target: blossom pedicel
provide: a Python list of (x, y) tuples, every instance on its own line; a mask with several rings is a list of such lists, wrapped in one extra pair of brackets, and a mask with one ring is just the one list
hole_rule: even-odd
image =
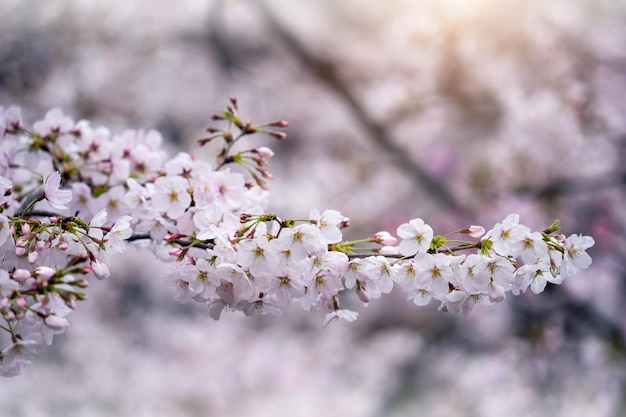
[[(274, 129), (288, 125), (283, 121), (255, 125), (240, 118), (236, 100), (231, 97), (231, 106), (211, 119), (227, 123), (225, 129), (210, 127), (199, 143), (222, 142), (213, 165), (181, 152), (170, 159), (161, 148), (161, 135), (155, 131), (128, 131), (112, 137), (106, 128), (93, 128), (85, 119), (76, 123), (56, 108), (30, 129), (24, 126), (18, 107), (0, 108), (0, 249), (3, 261), (0, 270), (0, 310), (9, 342), (0, 353), (0, 374), (14, 376), (70, 325), (65, 317), (76, 308), (76, 302), (87, 298), (82, 290), (89, 284), (81, 275), (103, 279), (109, 276), (109, 254), (124, 251), (127, 240), (152, 250), (157, 257), (173, 262), (164, 276), (165, 284), (174, 287), (174, 299), (183, 303), (193, 301), (207, 305), (210, 317), (218, 319), (223, 311), (240, 310), (246, 315), (281, 314), (289, 304), (298, 303), (304, 310), (326, 309), (323, 327), (336, 320), (354, 321), (358, 313), (340, 307), (340, 293), (352, 289), (364, 304), (391, 292), (395, 286), (418, 306), (437, 300), (442, 311), (469, 312), (475, 304), (501, 303), (509, 292), (517, 295), (529, 289), (538, 294), (549, 283), (560, 284), (564, 278), (590, 266), (592, 260), (586, 252), (595, 243), (590, 236), (556, 236), (558, 221), (542, 232), (534, 231), (519, 223), (519, 216), (513, 213), (485, 233), (483, 226), (473, 226), (443, 235), (435, 235), (433, 229), (419, 217), (397, 227), (398, 239), (385, 230), (364, 239), (344, 242), (342, 231), (350, 221), (336, 210), (312, 210), (307, 218), (285, 220), (265, 211), (269, 196), (267, 180), (273, 178), (265, 166), (274, 153), (264, 146), (236, 152), (233, 146), (246, 136), (261, 133), (284, 140), (285, 134)], [(247, 176), (229, 170), (229, 164), (240, 164), (247, 172)], [(468, 235), (473, 242), (453, 237)]]

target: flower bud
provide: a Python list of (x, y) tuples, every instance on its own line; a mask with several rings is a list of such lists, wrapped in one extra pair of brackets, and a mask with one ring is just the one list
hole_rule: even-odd
[(278, 120), (268, 124), (269, 126), (276, 127), (288, 127), (288, 122), (284, 120)]
[(47, 280), (55, 274), (56, 272), (55, 270), (49, 267), (43, 266), (39, 267), (37, 267), (33, 272), (33, 276), (45, 280)]
[(273, 175), (270, 172), (263, 168), (258, 167), (256, 170), (265, 178), (268, 179), (273, 179)]
[(332, 310), (331, 311), (339, 308), (339, 302), (337, 297), (330, 297), (332, 298), (328, 298), (325, 300), (325, 304), (328, 310)]
[(255, 149), (254, 150), (255, 154), (256, 153), (262, 158), (268, 159), (273, 157), (274, 153), (270, 148), (262, 146)]
[(183, 249), (181, 248), (174, 248), (169, 251), (168, 254), (172, 256), (179, 256), (183, 253)]
[(34, 264), (36, 261), (38, 257), (38, 252), (34, 251), (32, 251), (28, 253), (28, 263), (30, 264)]
[(22, 282), (23, 282), (31, 278), (31, 274), (30, 271), (23, 269), (17, 269), (12, 273), (12, 277), (15, 281)]
[(482, 237), (485, 233), (485, 231), (484, 227), (475, 225), (471, 225), (467, 230), (467, 233), (470, 237), (474, 238), (478, 238)]
[(370, 294), (365, 285), (366, 284), (364, 284), (357, 280), (357, 287), (356, 292), (359, 298), (362, 302), (366, 303), (370, 302), (371, 298)]
[(104, 279), (110, 276), (110, 271), (107, 265), (101, 261), (97, 259), (91, 263), (92, 272), (93, 272), (97, 279)]
[(55, 331), (63, 331), (69, 327), (69, 323), (67, 319), (56, 315), (48, 315), (44, 320), (45, 325), (51, 329)]
[(378, 252), (380, 255), (387, 256), (393, 256), (400, 255), (399, 247), (395, 246), (384, 246), (380, 248), (379, 248)]
[(398, 240), (394, 237), (388, 232), (384, 231), (379, 231), (381, 232), (376, 233), (374, 237), (374, 241), (385, 246), (392, 246), (396, 244)]

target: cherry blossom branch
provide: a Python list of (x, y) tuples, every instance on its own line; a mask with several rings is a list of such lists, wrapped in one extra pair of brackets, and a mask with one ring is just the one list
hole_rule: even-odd
[[(211, 118), (228, 126), (207, 128), (211, 136), (199, 140), (200, 146), (214, 140), (222, 141), (213, 166), (184, 152), (170, 158), (161, 148), (161, 136), (155, 131), (129, 131), (111, 137), (107, 129), (91, 127), (87, 121), (75, 122), (56, 108), (30, 130), (23, 126), (18, 108), (0, 108), (0, 238), (0, 252), (4, 260), (0, 272), (0, 314), (6, 324), (0, 328), (10, 334), (11, 343), (0, 352), (0, 375), (14, 376), (70, 325), (65, 317), (76, 308), (90, 277), (103, 279), (109, 276), (109, 255), (124, 250), (126, 242), (137, 243), (173, 264), (164, 276), (165, 284), (174, 288), (174, 299), (182, 303), (193, 301), (207, 306), (210, 318), (218, 319), (224, 311), (242, 311), (245, 315), (282, 314), (290, 304), (298, 304), (305, 310), (326, 309), (323, 327), (336, 320), (354, 321), (359, 313), (341, 307), (342, 298), (352, 292), (364, 305), (398, 288), (417, 306), (437, 300), (440, 310), (466, 314), (476, 305), (503, 302), (507, 293), (542, 292), (548, 283), (556, 284), (592, 264), (586, 251), (595, 243), (591, 237), (579, 235), (557, 236), (558, 222), (538, 233), (519, 223), (519, 215), (512, 214), (486, 232), (483, 226), (473, 226), (439, 235), (419, 217), (397, 227), (396, 236), (384, 230), (362, 239), (344, 241), (342, 232), (351, 222), (337, 210), (311, 210), (307, 217), (286, 220), (265, 211), (269, 198), (267, 161), (274, 153), (264, 146), (236, 152), (232, 146), (246, 136), (263, 133), (283, 141), (287, 135), (275, 129), (288, 126), (283, 120), (257, 125), (240, 117), (236, 98), (231, 98), (229, 107)], [(229, 170), (231, 163), (243, 166), (248, 176)], [(37, 167), (27, 172), (18, 167), (30, 165)], [(475, 240), (456, 239), (455, 235), (466, 235)]]

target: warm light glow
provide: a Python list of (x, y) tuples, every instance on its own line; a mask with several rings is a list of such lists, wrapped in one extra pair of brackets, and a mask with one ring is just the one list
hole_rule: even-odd
[(510, 5), (511, 1), (479, 0), (439, 0), (434, 3), (438, 4), (443, 13), (453, 20), (471, 20), (493, 14), (495, 12)]

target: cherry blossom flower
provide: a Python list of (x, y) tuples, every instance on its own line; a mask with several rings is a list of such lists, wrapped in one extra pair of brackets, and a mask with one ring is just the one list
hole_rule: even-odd
[(169, 218), (176, 219), (182, 216), (191, 203), (191, 196), (187, 190), (189, 183), (185, 178), (177, 177), (159, 177), (154, 184), (154, 194), (151, 199), (155, 209), (162, 213), (166, 213)]
[(333, 210), (325, 210), (320, 216), (319, 210), (313, 209), (308, 217), (320, 228), (321, 235), (327, 244), (337, 243), (342, 240), (342, 233), (339, 228), (339, 225), (344, 221), (344, 216), (339, 211)]
[(270, 272), (278, 263), (279, 259), (273, 248), (265, 238), (261, 237), (262, 238), (248, 239), (239, 243), (238, 255), (241, 266), (249, 268), (250, 272), (254, 275), (262, 275)]
[(548, 250), (548, 247), (540, 232), (528, 232), (517, 242), (513, 242), (513, 253), (520, 253), (524, 263), (533, 263), (545, 256)]
[(61, 182), (61, 177), (60, 172), (56, 171), (44, 177), (44, 194), (46, 199), (50, 204), (53, 207), (60, 210), (67, 209), (67, 205), (72, 201), (72, 190), (61, 190), (59, 189)]
[(7, 217), (0, 213), (0, 247), (4, 246), (5, 244), (8, 240), (12, 241), (10, 230), (11, 227), (9, 223), (9, 219)]
[(403, 239), (399, 246), (400, 253), (404, 256), (414, 256), (416, 253), (425, 252), (429, 249), (433, 236), (433, 229), (420, 218), (416, 218), (407, 223), (400, 225), (397, 229), (397, 234)]
[(330, 323), (339, 319), (345, 320), (347, 322), (351, 322), (355, 321), (358, 317), (358, 313), (350, 310), (344, 309), (336, 309), (326, 314), (326, 315), (322, 324), (322, 328), (326, 328)]
[(74, 128), (74, 121), (70, 118), (65, 116), (61, 110), (56, 108), (47, 112), (44, 119), (36, 122), (33, 125), (33, 130), (43, 136), (47, 135), (51, 133), (68, 132)]
[(517, 258), (522, 250), (522, 246), (520, 243), (525, 236), (530, 234), (530, 230), (525, 226), (519, 224), (519, 214), (510, 214), (504, 219), (502, 223), (498, 223), (484, 235), (483, 240), (490, 238), (493, 245), (493, 249), (499, 254), (504, 256), (509, 255)]
[(427, 291), (433, 295), (439, 297), (445, 297), (449, 290), (449, 283), (453, 276), (453, 273), (450, 267), (451, 258), (445, 254), (439, 253), (433, 255), (425, 253), (421, 253), (415, 256), (415, 265), (418, 272), (416, 279), (417, 283), (417, 288)]
[(563, 263), (561, 267), (561, 273), (565, 276), (570, 276), (576, 274), (581, 270), (586, 269), (591, 265), (592, 261), (591, 257), (585, 252), (595, 244), (593, 237), (572, 234), (566, 240), (564, 246), (564, 252)]
[(130, 225), (132, 218), (129, 216), (121, 216), (116, 220), (109, 233), (105, 237), (107, 249), (111, 249), (115, 251), (120, 252), (124, 251), (125, 247), (124, 240), (128, 239), (132, 234), (132, 229)]

